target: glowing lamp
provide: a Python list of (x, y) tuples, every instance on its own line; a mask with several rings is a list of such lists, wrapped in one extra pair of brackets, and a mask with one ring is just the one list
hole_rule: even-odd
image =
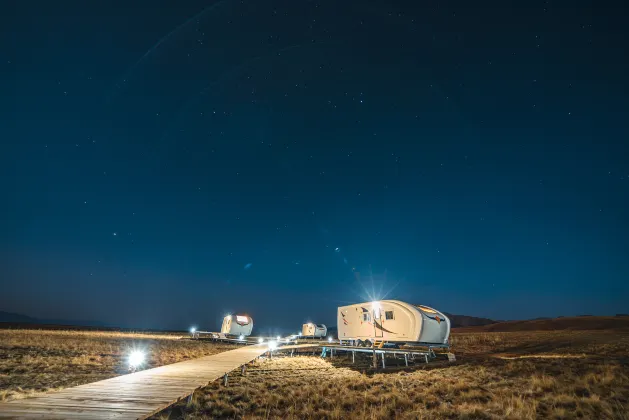
[(130, 366), (134, 368), (139, 366), (143, 364), (145, 360), (145, 355), (143, 351), (136, 350), (131, 352), (128, 358), (128, 362)]

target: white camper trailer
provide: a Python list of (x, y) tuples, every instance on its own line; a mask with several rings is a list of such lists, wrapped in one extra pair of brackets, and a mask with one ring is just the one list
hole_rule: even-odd
[(321, 338), (326, 336), (327, 332), (327, 327), (323, 324), (305, 323), (307, 324), (303, 324), (302, 331), (302, 336), (308, 337), (312, 337)]
[(248, 336), (251, 334), (253, 326), (253, 321), (251, 317), (243, 315), (227, 315), (224, 319), (221, 329), (221, 333), (227, 335), (244, 336)]
[(370, 345), (375, 342), (404, 343), (414, 343), (435, 346), (447, 346), (450, 332), (450, 320), (442, 313), (432, 308), (414, 305), (395, 300), (381, 300), (383, 301), (361, 303), (347, 306), (339, 307), (337, 315), (338, 337), (340, 341), (349, 341), (355, 345)]

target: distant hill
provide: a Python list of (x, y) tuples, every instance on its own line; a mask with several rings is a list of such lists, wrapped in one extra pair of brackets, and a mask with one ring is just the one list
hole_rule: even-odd
[(84, 327), (101, 328), (106, 326), (104, 323), (96, 321), (69, 320), (59, 319), (40, 319), (20, 314), (2, 311), (0, 311), (0, 323), (13, 324), (25, 326), (25, 324), (36, 324), (39, 326), (46, 325), (65, 326)]
[(468, 327), (472, 327), (489, 325), (494, 324), (498, 322), (490, 319), (470, 316), (462, 315), (456, 315), (447, 313), (443, 313), (450, 319), (452, 329), (453, 328)]
[(15, 313), (0, 311), (0, 322), (19, 323), (35, 323), (39, 321), (34, 318), (28, 316)]
[(456, 332), (506, 332), (529, 331), (579, 330), (629, 330), (629, 318), (620, 316), (581, 316), (577, 317), (564, 317), (549, 319), (542, 319), (519, 321), (513, 321), (501, 322), (483, 326), (472, 326), (464, 328), (459, 328)]

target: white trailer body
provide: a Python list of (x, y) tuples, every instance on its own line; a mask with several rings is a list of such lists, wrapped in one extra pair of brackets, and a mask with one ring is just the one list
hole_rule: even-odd
[(393, 343), (412, 343), (434, 345), (448, 345), (450, 330), (450, 320), (442, 313), (432, 308), (419, 305), (413, 305), (395, 300), (381, 300), (383, 301), (361, 303), (338, 308), (337, 316), (338, 336), (339, 340), (366, 341), (381, 341)]
[(327, 336), (327, 327), (323, 324), (306, 323), (308, 324), (303, 324), (302, 329), (302, 336), (308, 337), (312, 337), (321, 338)]
[(253, 325), (253, 321), (251, 317), (243, 315), (227, 315), (224, 319), (221, 329), (221, 333), (226, 335), (237, 336), (243, 335), (244, 336), (248, 336), (252, 333)]

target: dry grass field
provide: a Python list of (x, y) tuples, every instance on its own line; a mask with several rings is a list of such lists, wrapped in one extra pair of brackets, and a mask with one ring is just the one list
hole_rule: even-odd
[(180, 335), (89, 331), (37, 330), (17, 329), (19, 330), (0, 330), (0, 401), (30, 396), (40, 392), (74, 386), (105, 379), (122, 374), (128, 373), (127, 356), (132, 349), (142, 349), (148, 353), (146, 367), (154, 367), (217, 353), (235, 348), (234, 346), (188, 340), (182, 340)]
[[(354, 365), (345, 354), (323, 359), (317, 356), (275, 357), (271, 360), (262, 359), (251, 366), (245, 376), (233, 371), (226, 387), (219, 381), (196, 392), (190, 401), (181, 402), (157, 415), (155, 419), (257, 419), (261, 418), (320, 419), (360, 418), (365, 419), (529, 419), (537, 418), (629, 419), (629, 331), (625, 328), (613, 330), (582, 330), (574, 328), (551, 331), (488, 332), (484, 330), (461, 329), (452, 333), (452, 350), (457, 356), (457, 362), (441, 360), (404, 367), (401, 360), (387, 360), (387, 370), (373, 370), (368, 355), (357, 359)], [(147, 350), (149, 368), (233, 349), (234, 345), (186, 340), (177, 335), (86, 331), (40, 330), (0, 330), (0, 400), (20, 398), (44, 391), (87, 383), (127, 373), (127, 356), (132, 349)]]
[(525, 419), (543, 418), (564, 419), (629, 419), (629, 333), (625, 331), (528, 331), (524, 332), (473, 332), (453, 334), (453, 350), (457, 356), (457, 362), (437, 361), (408, 368), (394, 368), (384, 371), (372, 371), (366, 358), (354, 364), (345, 356), (324, 359), (314, 356), (284, 357), (260, 362), (250, 368), (247, 375), (232, 374), (227, 387), (217, 382), (196, 392), (190, 402), (183, 402), (157, 415), (155, 419), (257, 419), (261, 418), (306, 419), (335, 419), (348, 418), (371, 419)]

